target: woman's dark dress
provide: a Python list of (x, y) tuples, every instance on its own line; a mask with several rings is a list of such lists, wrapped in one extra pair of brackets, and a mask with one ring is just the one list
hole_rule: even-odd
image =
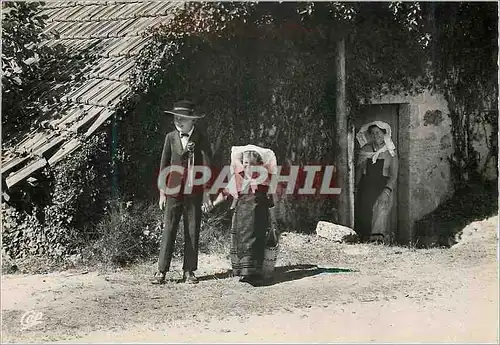
[(371, 159), (369, 159), (363, 164), (366, 164), (366, 174), (363, 175), (359, 183), (357, 196), (356, 197), (356, 211), (355, 228), (362, 241), (367, 241), (372, 233), (371, 229), (372, 225), (373, 207), (376, 201), (383, 191), (388, 181), (388, 177), (383, 176), (384, 159), (378, 159), (374, 165)]
[(272, 206), (267, 194), (268, 186), (259, 185), (254, 193), (240, 194), (236, 204), (232, 219), (231, 240), (231, 246), (230, 255), (232, 264), (233, 274), (239, 276), (248, 276), (262, 273), (262, 270), (266, 240), (266, 234), (269, 227), (269, 207)]

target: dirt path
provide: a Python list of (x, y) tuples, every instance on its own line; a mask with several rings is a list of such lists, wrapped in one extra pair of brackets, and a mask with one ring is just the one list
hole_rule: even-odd
[[(282, 253), (274, 285), (256, 288), (240, 283), (234, 278), (224, 277), (229, 266), (225, 257), (203, 256), (201, 260), (201, 283), (195, 286), (171, 283), (158, 287), (146, 282), (154, 266), (152, 262), (132, 269), (108, 274), (72, 272), (33, 276), (10, 275), (2, 277), (2, 342), (46, 342), (50, 341), (103, 342), (107, 341), (142, 342), (227, 342), (231, 341), (328, 342), (344, 341), (355, 342), (421, 342), (432, 341), (455, 342), (497, 342), (498, 312), (497, 245), (496, 232), (498, 217), (468, 225), (459, 245), (447, 250), (420, 250), (372, 245), (351, 245), (335, 244), (314, 237), (289, 234), (283, 237)], [(29, 311), (41, 313), (39, 322), (34, 322), (21, 324), (22, 315)], [(321, 269), (315, 265), (328, 266), (330, 270)]]

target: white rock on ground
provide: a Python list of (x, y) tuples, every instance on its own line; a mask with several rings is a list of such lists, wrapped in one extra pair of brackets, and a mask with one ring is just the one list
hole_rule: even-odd
[(356, 242), (358, 239), (356, 232), (352, 229), (348, 227), (324, 221), (319, 221), (316, 228), (316, 232), (317, 236), (325, 238), (335, 242), (341, 242), (349, 243)]

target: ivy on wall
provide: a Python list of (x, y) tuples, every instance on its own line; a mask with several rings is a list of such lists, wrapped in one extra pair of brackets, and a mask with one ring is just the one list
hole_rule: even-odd
[(13, 190), (11, 200), (17, 200), (17, 204), (2, 203), (2, 245), (8, 255), (12, 258), (21, 258), (33, 255), (45, 255), (57, 260), (76, 252), (90, 241), (95, 238), (94, 227), (106, 211), (107, 206), (110, 196), (110, 159), (106, 132), (90, 137), (81, 149), (73, 154), (72, 159), (65, 160), (51, 169), (45, 169), (37, 178), (43, 186), (39, 185), (34, 188), (24, 184), (17, 190)]
[[(413, 5), (400, 5), (398, 12), (386, 4), (371, 8), (356, 5), (309, 3), (187, 3), (169, 24), (154, 31), (152, 43), (141, 52), (132, 81), (136, 96), (131, 121), (129, 116), (119, 133), (141, 133), (146, 140), (144, 145), (135, 140), (133, 145), (123, 143), (130, 154), (131, 164), (126, 164), (129, 169), (145, 171), (133, 166), (148, 156), (147, 170), (155, 172), (164, 134), (173, 128), (164, 112), (177, 99), (190, 98), (196, 102), (199, 110), (208, 115), (199, 125), (206, 129), (213, 143), (218, 164), (226, 164), (231, 146), (252, 143), (269, 147), (275, 151), (280, 164), (330, 164), (334, 161), (335, 77), (335, 42), (343, 31), (349, 42), (348, 69), (349, 103), (354, 110), (359, 101), (372, 96), (374, 92), (388, 92), (392, 90), (417, 91), (424, 66), (409, 61), (403, 52), (410, 49), (423, 54), (421, 38), (411, 22)], [(402, 41), (397, 44), (390, 44), (395, 37)], [(146, 173), (149, 179), (156, 174)], [(154, 185), (148, 180), (147, 187)]]

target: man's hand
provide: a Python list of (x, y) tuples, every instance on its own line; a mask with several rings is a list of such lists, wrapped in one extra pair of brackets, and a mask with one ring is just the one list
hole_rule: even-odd
[(160, 196), (159, 204), (160, 210), (164, 210), (166, 203), (166, 198), (165, 194), (161, 193)]

